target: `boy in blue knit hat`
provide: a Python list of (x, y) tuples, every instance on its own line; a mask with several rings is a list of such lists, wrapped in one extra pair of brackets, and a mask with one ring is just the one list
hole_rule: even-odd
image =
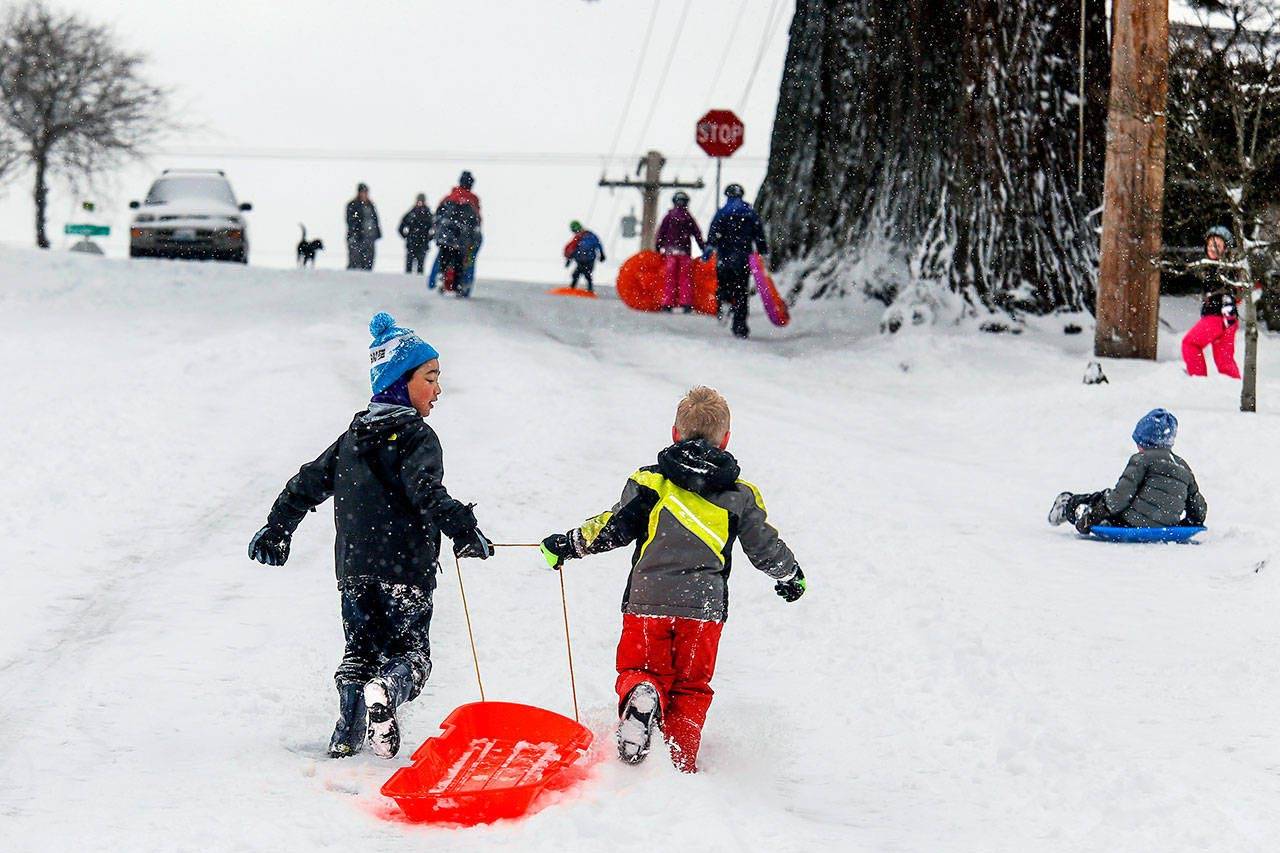
[(1176, 417), (1165, 409), (1157, 408), (1144, 415), (1133, 431), (1132, 437), (1138, 448), (1114, 487), (1105, 491), (1086, 494), (1063, 492), (1055, 500), (1047, 519), (1054, 526), (1070, 520), (1080, 533), (1088, 533), (1093, 526), (1149, 527), (1201, 526), (1207, 517), (1207, 505), (1189, 465), (1172, 451), (1178, 425)]
[(439, 353), (410, 329), (397, 326), (389, 314), (379, 313), (371, 320), (370, 373), (373, 396), (367, 408), (356, 414), (349, 428), (313, 462), (305, 464), (280, 493), (263, 528), (251, 539), (249, 557), (267, 565), (282, 566), (288, 558), (291, 536), (306, 514), (332, 495), (335, 501), (336, 569), (346, 643), (343, 659), (335, 675), (341, 711), (329, 746), (330, 757), (345, 757), (359, 751), (366, 738), (374, 754), (388, 759), (397, 753), (400, 740), (395, 708), (418, 695), (431, 672), (429, 633), (441, 532), (451, 537), (455, 556), (487, 559), (493, 548), (478, 527), (472, 506), (453, 499), (443, 485), (442, 447), (433, 429), (424, 422), (441, 394)]

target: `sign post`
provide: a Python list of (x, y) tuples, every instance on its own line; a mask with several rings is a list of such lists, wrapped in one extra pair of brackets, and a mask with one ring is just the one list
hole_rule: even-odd
[(696, 142), (702, 150), (710, 156), (716, 158), (716, 203), (719, 203), (721, 184), (721, 173), (722, 159), (731, 155), (741, 147), (744, 141), (745, 127), (741, 120), (730, 110), (713, 109), (709, 111), (696, 123)]

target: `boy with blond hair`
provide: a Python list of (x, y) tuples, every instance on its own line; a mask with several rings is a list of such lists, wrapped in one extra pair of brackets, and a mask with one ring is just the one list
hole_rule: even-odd
[(712, 388), (696, 387), (679, 402), (672, 431), (673, 444), (658, 454), (657, 463), (632, 473), (616, 506), (566, 533), (549, 535), (542, 543), (543, 556), (558, 570), (565, 560), (612, 550), (636, 542), (631, 570), (622, 603), (623, 625), (616, 661), (620, 720), (616, 738), (621, 759), (634, 765), (646, 758), (654, 729), (661, 727), (678, 770), (695, 773), (702, 729), (713, 694), (710, 684), (728, 604), (727, 584), (735, 538), (755, 567), (775, 580), (775, 592), (791, 603), (805, 592), (805, 579), (791, 551), (768, 522), (763, 500), (757, 487), (740, 479), (738, 462), (726, 449), (730, 433), (730, 409), (725, 399)]

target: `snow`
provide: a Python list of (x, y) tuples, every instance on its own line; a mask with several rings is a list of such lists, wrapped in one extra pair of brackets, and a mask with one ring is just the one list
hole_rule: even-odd
[[(1276, 461), (1280, 351), (1263, 335), (1258, 416), (1239, 415), (1237, 383), (1183, 377), (1174, 334), (1162, 330), (1160, 362), (1104, 362), (1110, 384), (1082, 385), (1091, 334), (1062, 336), (1063, 318), (1040, 320), (1020, 336), (911, 325), (892, 338), (848, 331), (875, 328), (854, 300), (797, 306), (791, 328), (770, 330), (756, 311), (754, 340), (739, 343), (705, 317), (636, 315), (613, 300), (554, 299), (535, 286), (481, 281), (473, 301), (442, 300), (405, 276), (113, 260), (0, 248), (0, 419), (4, 426), (0, 569), (5, 595), (0, 630), (0, 826), (6, 850), (126, 850), (583, 849), (1054, 851), (1280, 850), (1279, 679)], [(445, 393), (431, 419), (446, 449), (450, 491), (471, 502), (495, 542), (530, 542), (610, 506), (632, 469), (650, 462), (666, 440), (676, 400), (694, 383), (716, 385), (734, 405), (733, 448), (805, 569), (810, 592), (790, 606), (743, 560), (736, 569), (699, 776), (681, 777), (656, 754), (636, 769), (612, 758), (613, 659), (628, 552), (569, 563), (566, 573), (578, 698), (597, 740), (586, 779), (527, 819), (462, 831), (405, 824), (377, 789), (453, 708), (478, 696), (452, 562), (436, 591), (432, 681), (402, 715), (405, 750), (395, 761), (323, 758), (337, 706), (331, 676), (342, 651), (328, 506), (302, 523), (285, 568), (250, 563), (244, 549), (285, 479), (334, 439), (367, 397), (366, 324), (376, 310), (389, 310), (441, 350)], [(1129, 455), (1133, 421), (1157, 404), (1180, 416), (1179, 452), (1192, 463), (1211, 507), (1201, 546), (1119, 546), (1081, 540), (1043, 520), (1055, 493), (1110, 486)], [(534, 552), (513, 549), (463, 567), (486, 695), (571, 712), (557, 579)], [(1194, 318), (1194, 303), (1169, 301), (1165, 314), (1179, 330)]]

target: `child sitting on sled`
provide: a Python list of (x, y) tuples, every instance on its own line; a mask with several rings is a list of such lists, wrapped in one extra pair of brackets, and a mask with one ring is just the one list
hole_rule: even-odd
[(728, 602), (728, 580), (735, 537), (754, 566), (775, 580), (775, 592), (791, 603), (805, 593), (805, 579), (792, 553), (769, 522), (758, 488), (740, 479), (738, 462), (725, 450), (730, 436), (730, 410), (724, 398), (711, 388), (699, 387), (690, 391), (678, 405), (672, 435), (674, 443), (658, 454), (657, 463), (632, 473), (616, 506), (566, 533), (547, 536), (541, 547), (550, 566), (559, 569), (564, 560), (601, 553), (637, 542), (622, 605), (623, 624), (616, 657), (620, 721), (616, 736), (621, 759), (634, 765), (645, 759), (655, 727), (661, 727), (678, 770), (694, 773), (702, 730), (713, 693), (710, 685)]
[(452, 539), (455, 556), (488, 558), (493, 548), (478, 527), (471, 505), (454, 500), (444, 488), (442, 450), (438, 437), (425, 420), (441, 393), (439, 353), (410, 329), (397, 327), (392, 316), (379, 312), (371, 321), (370, 373), (373, 396), (367, 408), (356, 414), (349, 428), (314, 461), (303, 465), (277, 498), (264, 527), (251, 539), (249, 557), (267, 565), (282, 566), (289, 556), (291, 536), (306, 514), (332, 495), (335, 500), (336, 568), (346, 646), (335, 676), (341, 711), (328, 748), (330, 757), (346, 757), (358, 752), (366, 738), (375, 755), (393, 758), (401, 743), (395, 707), (418, 696), (432, 669), (428, 634), (442, 531)]
[(1139, 450), (1132, 455), (1117, 484), (1109, 490), (1085, 494), (1063, 492), (1055, 500), (1047, 518), (1054, 526), (1070, 520), (1083, 535), (1095, 526), (1146, 527), (1201, 526), (1207, 517), (1207, 505), (1189, 465), (1172, 451), (1177, 432), (1177, 418), (1165, 409), (1158, 408), (1149, 412), (1139, 422), (1131, 435)]

